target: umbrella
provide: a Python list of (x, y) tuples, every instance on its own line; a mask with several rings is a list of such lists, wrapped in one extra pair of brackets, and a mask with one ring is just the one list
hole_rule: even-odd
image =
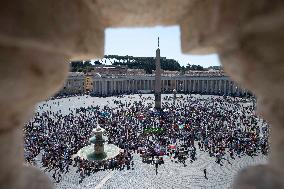
[(176, 145), (171, 145), (173, 144), (169, 145), (169, 149), (176, 149)]
[(110, 113), (106, 112), (101, 112), (101, 116), (106, 117), (110, 116)]
[(143, 113), (142, 115), (141, 113), (138, 117), (140, 118), (138, 119), (143, 119), (144, 117)]

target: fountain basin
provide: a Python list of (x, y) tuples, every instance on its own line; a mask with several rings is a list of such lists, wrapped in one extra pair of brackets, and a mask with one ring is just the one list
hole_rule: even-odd
[(80, 149), (77, 154), (80, 158), (85, 159), (91, 161), (100, 161), (109, 159), (113, 158), (119, 154), (121, 149), (113, 144), (104, 144), (104, 152), (99, 154), (96, 154), (94, 150), (94, 144), (92, 144), (87, 146), (86, 146)]

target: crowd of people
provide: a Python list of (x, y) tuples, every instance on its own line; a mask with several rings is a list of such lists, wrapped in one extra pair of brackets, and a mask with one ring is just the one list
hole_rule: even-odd
[[(104, 169), (116, 169), (121, 170), (125, 168), (130, 169), (134, 167), (133, 155), (138, 153), (141, 157), (141, 161), (154, 164), (157, 172), (159, 164), (164, 163), (163, 156), (169, 156), (171, 160), (185, 164), (188, 158), (192, 163), (197, 158), (196, 154), (202, 151), (215, 158), (216, 163), (221, 165), (226, 161), (245, 155), (252, 157), (260, 153), (267, 154), (269, 148), (268, 143), (269, 126), (266, 122), (255, 115), (253, 104), (246, 99), (227, 97), (219, 97), (213, 96), (209, 97), (182, 95), (175, 99), (169, 97), (163, 98), (162, 110), (156, 110), (153, 106), (154, 97), (145, 97), (141, 94), (139, 100), (133, 100), (131, 96), (120, 96), (105, 106), (93, 105), (73, 109), (69, 108), (69, 112), (52, 111), (52, 106), (63, 102), (51, 100), (39, 106), (39, 110), (25, 128), (25, 157), (27, 162), (33, 164), (36, 157), (40, 158), (42, 167), (47, 171), (52, 172), (52, 176), (56, 182), (60, 182), (62, 175), (68, 172), (71, 166), (77, 167), (77, 172), (82, 180), (88, 175)], [(105, 134), (109, 143), (114, 144), (122, 149), (119, 155), (114, 158), (102, 161), (88, 161), (75, 155), (83, 147), (90, 144), (89, 139), (97, 123), (106, 130)]]

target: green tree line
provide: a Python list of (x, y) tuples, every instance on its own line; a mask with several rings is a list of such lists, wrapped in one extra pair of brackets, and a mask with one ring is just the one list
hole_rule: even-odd
[[(147, 74), (151, 74), (153, 70), (157, 69), (156, 68), (155, 63), (155, 57), (138, 57), (128, 56), (110, 55), (106, 55), (105, 54), (104, 59), (109, 59), (112, 65), (115, 66), (125, 66), (129, 68), (130, 69), (143, 69), (145, 70)], [(197, 65), (191, 65), (189, 64), (185, 67), (180, 65), (176, 60), (172, 59), (168, 59), (162, 56), (160, 60), (161, 64), (161, 68), (164, 70), (173, 71), (181, 71), (183, 72), (187, 70), (198, 70), (200, 71), (205, 69), (201, 66)], [(71, 64), (71, 71), (74, 72), (89, 72), (93, 70), (94, 69), (94, 65), (102, 65), (102, 58), (101, 60), (97, 60), (92, 64), (90, 60), (86, 61), (72, 61)]]

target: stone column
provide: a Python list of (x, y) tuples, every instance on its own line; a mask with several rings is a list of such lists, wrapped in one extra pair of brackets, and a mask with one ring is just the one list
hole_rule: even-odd
[(119, 80), (117, 80), (116, 83), (116, 91), (119, 95)]
[(202, 80), (202, 91), (204, 94), (205, 90), (205, 80)]
[(105, 91), (105, 95), (108, 95), (108, 82), (109, 81), (105, 80), (104, 85)]
[(105, 95), (108, 95), (108, 80), (106, 80), (105, 79), (104, 84)]
[(130, 80), (127, 80), (127, 91), (129, 94), (130, 88)]
[(116, 81), (112, 80), (112, 95), (114, 93), (115, 89), (115, 82)]
[(114, 88), (116, 94), (118, 91), (118, 86), (117, 79), (115, 79), (114, 82)]
[(218, 87), (218, 91), (222, 96), (223, 92), (222, 93), (223, 90), (223, 80), (221, 79), (220, 78)]
[(210, 92), (210, 79), (208, 79), (207, 82), (207, 91), (209, 95)]
[(138, 89), (138, 82), (139, 81), (135, 80), (135, 93)]
[(142, 78), (140, 81), (141, 84), (140, 89), (143, 90), (144, 90), (144, 80)]
[(102, 83), (101, 82), (103, 81), (99, 80), (99, 94), (102, 95)]
[(232, 94), (233, 90), (232, 92), (233, 88), (233, 83), (230, 79), (229, 84), (229, 94), (232, 95)]
[(213, 78), (212, 83), (212, 91), (214, 95), (215, 93), (215, 80)]
[(214, 80), (210, 79), (210, 93), (213, 93), (213, 81)]
[(207, 78), (206, 83), (206, 92), (208, 95), (209, 91), (209, 80)]
[(102, 80), (102, 94), (105, 95), (106, 95), (106, 80)]
[(217, 94), (218, 88), (218, 80), (214, 80), (214, 94)]
[(130, 91), (133, 92), (134, 90), (134, 82), (131, 78), (130, 83)]
[(200, 93), (201, 91), (201, 82), (200, 78), (198, 78), (197, 83), (197, 92)]
[(222, 93), (224, 96), (226, 91), (225, 88), (225, 81), (227, 81), (223, 79), (222, 82)]
[(198, 94), (199, 90), (199, 79), (194, 81), (196, 82), (196, 84), (195, 89)]
[(103, 80), (101, 80), (100, 83), (100, 89), (101, 95), (104, 95), (104, 87)]
[(118, 83), (118, 90), (119, 94), (121, 94), (122, 86), (121, 80), (119, 78)]
[(113, 84), (111, 78), (109, 81), (109, 90), (108, 88), (109, 92), (108, 92), (111, 96), (112, 94), (112, 86)]
[(126, 90), (126, 83), (124, 79), (123, 80), (123, 94)]

